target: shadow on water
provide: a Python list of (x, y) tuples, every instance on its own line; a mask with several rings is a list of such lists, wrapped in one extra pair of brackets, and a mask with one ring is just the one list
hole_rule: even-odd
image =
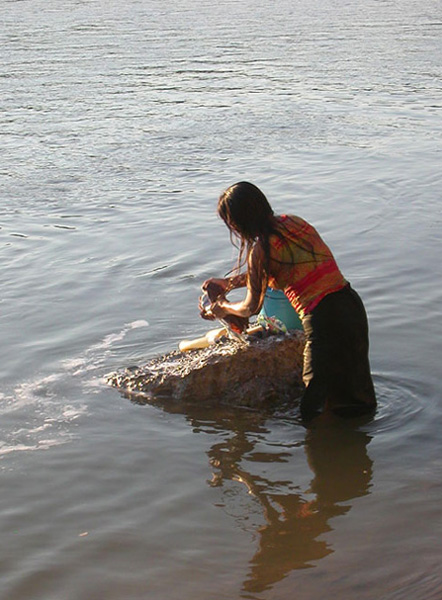
[[(294, 570), (312, 568), (317, 561), (334, 552), (333, 548), (322, 536), (333, 529), (330, 524), (331, 518), (347, 514), (352, 509), (352, 500), (369, 494), (373, 471), (373, 463), (367, 452), (367, 447), (373, 437), (363, 429), (372, 421), (370, 417), (344, 420), (331, 415), (321, 415), (306, 430), (292, 408), (283, 415), (281, 409), (276, 413), (221, 407), (202, 407), (155, 400), (154, 405), (168, 412), (183, 414), (196, 433), (218, 434), (207, 453), (213, 473), (208, 483), (211, 487), (222, 488), (220, 506), (250, 532), (251, 527), (257, 545), (243, 584), (243, 598), (250, 598), (271, 588)], [(133, 402), (146, 404), (146, 399), (129, 396)], [(234, 484), (246, 492), (231, 491)], [(306, 459), (308, 466), (303, 465), (302, 457)], [(252, 515), (259, 512), (257, 520)], [(285, 472), (281, 477), (281, 466)]]

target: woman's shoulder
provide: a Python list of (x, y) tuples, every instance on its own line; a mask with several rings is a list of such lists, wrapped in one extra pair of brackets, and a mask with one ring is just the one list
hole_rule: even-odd
[(296, 215), (290, 214), (281, 214), (276, 217), (277, 223), (281, 226), (287, 228), (298, 228), (310, 225), (304, 219)]
[(302, 221), (305, 219), (303, 219), (297, 215), (284, 213), (275, 216), (276, 220), (279, 221), (284, 222), (288, 220)]

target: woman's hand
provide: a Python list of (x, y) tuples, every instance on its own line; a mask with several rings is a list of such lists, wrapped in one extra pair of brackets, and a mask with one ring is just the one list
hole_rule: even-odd
[(202, 285), (202, 289), (205, 291), (210, 284), (220, 287), (221, 293), (227, 294), (231, 290), (239, 288), (246, 287), (247, 283), (247, 273), (241, 273), (241, 274), (226, 278), (211, 278), (206, 280)]
[(201, 287), (203, 291), (207, 290), (207, 288), (211, 283), (220, 287), (224, 293), (228, 290), (230, 284), (230, 280), (229, 279), (221, 278), (210, 278), (203, 282), (203, 283)]

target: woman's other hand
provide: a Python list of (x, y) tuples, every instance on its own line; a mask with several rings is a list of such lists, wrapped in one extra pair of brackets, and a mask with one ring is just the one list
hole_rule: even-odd
[(212, 305), (207, 306), (207, 302), (203, 302), (203, 300), (206, 295), (205, 294), (201, 296), (200, 295), (198, 305), (201, 317), (206, 320), (215, 320), (216, 317), (213, 315), (212, 310)]
[(208, 307), (202, 304), (201, 296), (199, 300), (199, 305), (200, 315), (203, 319), (208, 320), (222, 319), (229, 314), (228, 310), (223, 306), (222, 306), (220, 302), (214, 302)]
[(213, 302), (210, 308), (210, 313), (215, 316), (214, 317), (214, 318), (221, 319), (225, 317), (225, 316), (229, 314), (229, 312), (224, 305), (220, 302)]

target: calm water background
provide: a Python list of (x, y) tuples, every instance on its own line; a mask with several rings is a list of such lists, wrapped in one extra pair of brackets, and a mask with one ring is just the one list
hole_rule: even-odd
[[(6, 0), (1, 1), (0, 200), (1, 300), (0, 585), (1, 600), (150, 600), (317, 599), (325, 595), (341, 599), (434, 600), (441, 598), (441, 466), (442, 244), (441, 240), (442, 76), (442, 3), (436, 0), (346, 2), (338, 0), (211, 2)], [(216, 197), (226, 186), (245, 178), (261, 186), (278, 212), (294, 212), (313, 222), (333, 249), (343, 271), (365, 300), (371, 326), (371, 359), (380, 406), (375, 419), (359, 424), (324, 419), (307, 432), (299, 423), (296, 407), (271, 414), (193, 406), (138, 406), (103, 384), (103, 374), (175, 348), (179, 340), (205, 332), (196, 305), (200, 283), (209, 275), (223, 275), (235, 261), (227, 232), (215, 214)]]

